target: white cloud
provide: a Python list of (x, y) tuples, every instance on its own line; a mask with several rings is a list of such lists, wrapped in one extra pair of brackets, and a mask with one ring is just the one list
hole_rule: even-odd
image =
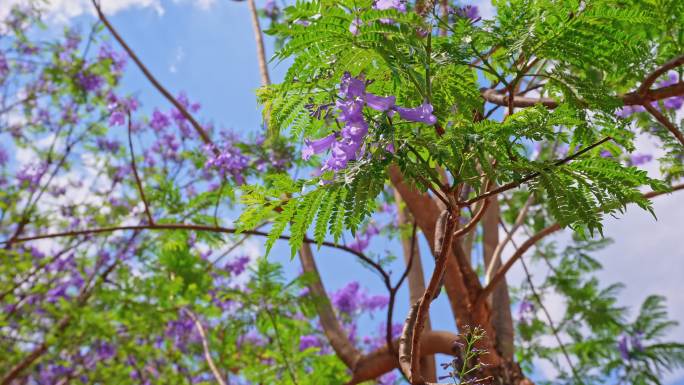
[[(25, 5), (29, 1), (36, 4), (46, 12), (46, 20), (62, 24), (67, 22), (71, 19), (86, 14), (90, 14), (94, 15), (94, 10), (91, 0), (48, 0), (47, 4), (41, 1), (29, 0), (2, 0), (2, 6), (0, 6), (0, 20), (4, 20), (8, 15), (13, 6), (18, 5)], [(112, 15), (122, 11), (134, 8), (144, 9), (149, 8), (155, 11), (159, 16), (163, 15), (165, 11), (161, 0), (100, 0), (103, 11), (108, 15)], [(190, 3), (194, 6), (202, 10), (208, 10), (216, 4), (216, 0), (173, 0), (173, 3)]]

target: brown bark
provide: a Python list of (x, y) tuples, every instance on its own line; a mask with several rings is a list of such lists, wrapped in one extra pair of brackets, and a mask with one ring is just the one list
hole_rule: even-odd
[[(498, 351), (504, 359), (512, 360), (514, 352), (514, 332), (508, 288), (505, 278), (496, 286), (492, 295), (491, 307), (492, 311), (492, 325), (496, 333), (496, 346)], [(500, 209), (498, 201), (497, 202), (494, 198), (483, 220), (483, 241), (485, 266), (493, 266), (497, 271), (501, 263), (500, 257), (492, 260), (495, 251), (499, 242), (499, 227)]]
[(299, 253), (303, 271), (314, 275), (315, 280), (309, 284), (309, 289), (317, 298), (316, 304), (317, 310), (323, 330), (334, 351), (347, 367), (354, 369), (361, 354), (351, 342), (335, 315), (334, 310), (327, 295), (314, 259), (310, 245), (305, 243), (300, 249)]
[[(408, 273), (409, 300), (411, 304), (416, 303), (420, 298), (425, 290), (425, 281), (424, 274), (419, 246), (417, 242), (412, 243), (410, 238), (401, 236), (401, 240), (404, 257), (404, 260), (407, 266), (411, 263), (411, 268)], [(436, 364), (434, 355), (426, 355), (421, 358), (421, 372), (424, 378), (429, 381), (436, 381)], [(395, 188), (394, 195), (398, 212), (398, 223), (402, 228), (412, 222), (410, 213), (404, 205), (399, 193)], [(430, 319), (427, 317), (425, 324), (424, 332), (428, 332), (432, 330)]]

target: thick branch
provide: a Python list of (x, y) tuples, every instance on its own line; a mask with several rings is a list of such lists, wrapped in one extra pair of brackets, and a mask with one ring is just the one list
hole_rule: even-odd
[(266, 86), (270, 84), (270, 79), (268, 70), (262, 33), (256, 7), (254, 0), (247, 0), (248, 5), (250, 12), (252, 25), (256, 44), (258, 64), (260, 73), (262, 86)]
[[(618, 96), (622, 101), (625, 106), (636, 105), (642, 105), (649, 102), (665, 99), (675, 96), (684, 95), (684, 81), (673, 85), (668, 86), (648, 91), (646, 95), (641, 95), (636, 92), (632, 92)], [(553, 109), (558, 107), (559, 102), (551, 98), (535, 98), (520, 96), (515, 96), (513, 100), (513, 106), (517, 108), (531, 107), (541, 103), (545, 107)], [(509, 96), (493, 89), (481, 89), (481, 96), (488, 102), (501, 106), (508, 106), (508, 100)]]
[[(345, 385), (356, 385), (376, 378), (400, 366), (396, 355), (391, 353), (386, 346), (364, 356), (358, 361), (351, 380)], [(421, 353), (424, 356), (438, 354), (455, 355), (454, 342), (458, 340), (458, 335), (444, 331), (426, 331), (422, 334), (421, 341), (422, 346)], [(400, 341), (395, 341), (394, 351), (398, 346)]]
[[(405, 237), (401, 238), (402, 247), (404, 255), (404, 259), (407, 267), (409, 295), (409, 300), (411, 304), (417, 302), (425, 289), (425, 284), (424, 273), (420, 251), (416, 238), (415, 229), (416, 224), (414, 224), (414, 231), (411, 238)], [(410, 211), (403, 205), (403, 201), (399, 192), (394, 188), (394, 195), (398, 212), (398, 221), (400, 228), (409, 224)], [(421, 366), (423, 375), (427, 380), (432, 381), (436, 380), (436, 364), (434, 356), (426, 356), (422, 358)], [(425, 325), (425, 331), (431, 331), (431, 324), (428, 316)], [(387, 329), (388, 337), (391, 337), (391, 323), (388, 321)]]
[(642, 105), (654, 118), (664, 126), (675, 136), (682, 146), (684, 146), (684, 134), (664, 115), (653, 106), (649, 102)]
[(346, 366), (353, 370), (361, 357), (361, 353), (356, 349), (350, 341), (335, 315), (334, 310), (328, 297), (324, 287), (314, 259), (310, 245), (304, 244), (299, 251), (303, 272), (313, 274), (316, 279), (308, 285), (312, 294), (317, 297), (316, 305), (321, 324), (325, 334), (337, 356), (344, 362)]
[[(424, 381), (420, 373), (420, 365), (421, 337), (430, 305), (445, 271), (447, 259), (454, 234), (453, 229), (458, 218), (451, 217), (448, 212), (444, 232), (445, 236), (436, 259), (434, 270), (423, 296), (418, 304), (416, 318), (412, 330), (410, 356), (410, 371), (407, 376), (412, 384), (420, 384)], [(400, 353), (400, 360), (405, 359)]]

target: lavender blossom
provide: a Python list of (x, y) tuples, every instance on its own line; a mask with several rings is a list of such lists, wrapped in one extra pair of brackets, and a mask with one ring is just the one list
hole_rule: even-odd
[(349, 315), (358, 309), (359, 303), (359, 294), (360, 288), (358, 282), (353, 281), (349, 283), (344, 287), (335, 292), (332, 293), (331, 300), (334, 306), (341, 312)]
[(642, 165), (649, 162), (653, 159), (653, 156), (649, 154), (632, 154), (629, 159), (628, 163), (633, 166), (637, 166)]
[(322, 347), (322, 344), (318, 337), (314, 335), (304, 335), (300, 337), (300, 348), (299, 346), (300, 351), (303, 351), (310, 348), (318, 348)]
[(5, 149), (1, 146), (0, 147), (0, 166), (3, 166), (8, 162), (9, 158), (9, 157)]
[(454, 13), (458, 16), (462, 18), (466, 18), (471, 20), (475, 20), (479, 18), (479, 10), (477, 6), (469, 5), (465, 5), (467, 6), (460, 7), (454, 10)]
[(383, 10), (394, 9), (402, 13), (406, 13), (406, 5), (404, 1), (400, 0), (378, 0), (373, 3), (373, 8), (379, 10)]
[(159, 132), (168, 127), (171, 123), (171, 122), (168, 116), (156, 109), (152, 113), (152, 118), (150, 121), (150, 126), (154, 131)]
[(424, 103), (418, 107), (412, 108), (396, 107), (394, 108), (399, 114), (401, 118), (407, 120), (415, 122), (420, 122), (425, 123), (429, 125), (433, 125), (437, 122), (437, 118), (432, 114), (433, 110), (432, 105), (428, 103)]
[(305, 143), (304, 149), (302, 151), (302, 158), (307, 161), (313, 154), (317, 154), (323, 152), (327, 150), (332, 146), (336, 139), (336, 134), (332, 134), (320, 139), (312, 141), (307, 139)]
[(246, 269), (247, 264), (251, 261), (250, 256), (241, 256), (229, 262), (223, 268), (228, 271), (234, 275), (239, 275), (243, 273)]
[(627, 335), (623, 333), (618, 340), (617, 346), (621, 356), (623, 360), (627, 360), (631, 357), (629, 355), (628, 337)]

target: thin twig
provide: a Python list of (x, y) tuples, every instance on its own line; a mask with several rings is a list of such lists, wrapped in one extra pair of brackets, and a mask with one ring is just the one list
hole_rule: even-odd
[[(5, 241), (0, 241), (0, 245), (11, 243), (19, 243), (43, 239), (57, 238), (99, 234), (127, 230), (179, 230), (202, 231), (233, 234), (238, 232), (237, 229), (222, 227), (192, 224), (168, 223), (156, 223), (154, 224), (149, 224), (107, 227), (42, 234)], [(389, 279), (389, 276), (380, 265), (362, 253), (344, 245), (337, 244), (332, 242), (324, 241), (320, 245), (339, 249), (345, 251), (354, 255), (369, 265), (374, 269), (385, 279)], [(245, 230), (240, 233), (261, 236), (268, 236), (268, 232), (253, 230)], [(315, 240), (305, 237), (302, 241), (309, 244), (317, 244)], [(281, 235), (278, 239), (287, 240), (291, 238), (286, 235)]]
[(521, 259), (521, 263), (525, 273), (526, 279), (535, 298), (540, 307), (544, 312), (552, 332), (555, 337), (564, 356), (567, 362), (571, 369), (573, 376), (577, 382), (577, 383), (581, 384), (583, 383), (580, 378), (564, 345), (558, 333), (559, 331), (555, 326), (553, 321), (549, 312), (542, 302), (541, 298), (535, 288), (531, 278), (531, 275), (525, 262), (524, 259)]
[[(146, 77), (152, 84), (190, 123), (205, 144), (213, 144), (208, 134), (180, 102), (159, 82), (129, 46), (109, 21), (102, 11), (99, 4), (98, 0), (91, 0), (99, 18), (108, 30), (136, 64)], [(218, 149), (214, 148), (213, 151), (218, 153)]]
[[(488, 191), (478, 196), (464, 202), (459, 203), (460, 207), (468, 206), (483, 199), (493, 196), (517, 187), (541, 175), (541, 172), (534, 172), (526, 176), (515, 182), (511, 182), (493, 190)], [(557, 167), (571, 161), (589, 151), (612, 139), (611, 137), (606, 137), (567, 157), (554, 162), (550, 167)]]
[(145, 212), (147, 217), (150, 224), (154, 224), (155, 223), (152, 215), (150, 211), (148, 202), (145, 196), (144, 189), (140, 178), (137, 169), (133, 144), (132, 139), (132, 120), (130, 110), (127, 110), (128, 120), (128, 137), (129, 147), (131, 155), (131, 163), (133, 172), (136, 182), (141, 199), (143, 203)]

